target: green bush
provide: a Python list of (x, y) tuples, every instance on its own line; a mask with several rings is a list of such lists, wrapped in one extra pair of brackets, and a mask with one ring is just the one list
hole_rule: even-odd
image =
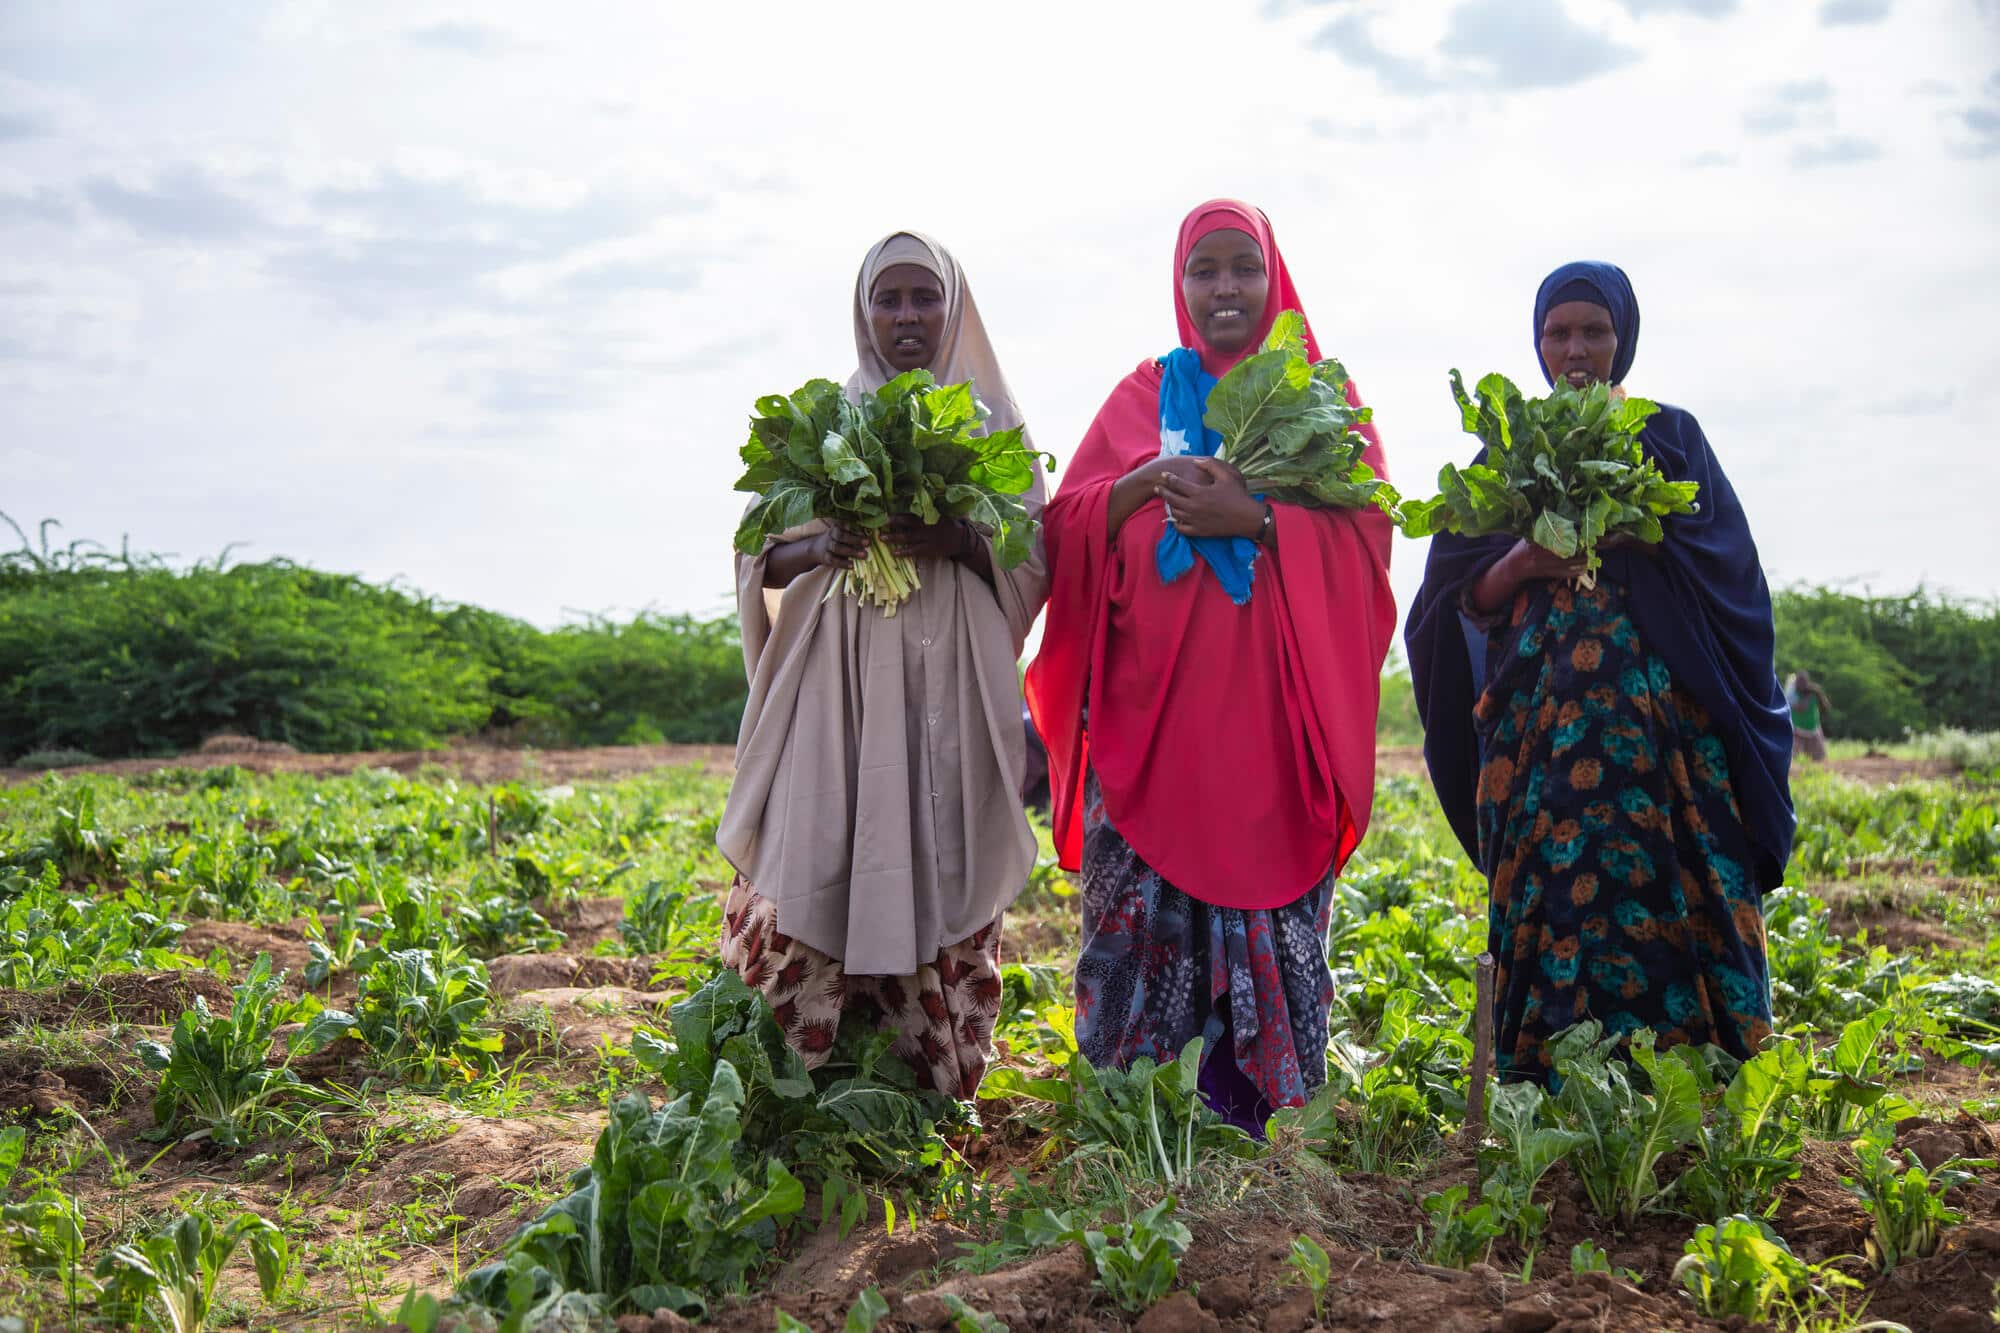
[(490, 713), (488, 665), (450, 652), (429, 602), (398, 590), (276, 561), (228, 568), (205, 564), (182, 572), (142, 566), (58, 574), (16, 583), (0, 595), (0, 753), (71, 747), (106, 756), (165, 754), (192, 748), (212, 733), (231, 731), (318, 751), (419, 747), (482, 725)]
[(624, 625), (600, 618), (562, 627), (543, 637), (539, 659), (522, 673), (523, 701), (544, 710), (569, 744), (604, 744), (734, 742), (747, 693), (739, 634), (733, 618), (702, 621), (689, 616), (645, 612)]
[(1382, 675), (1377, 728), (1378, 744), (1414, 746), (1424, 743), (1422, 724), (1417, 712), (1413, 683), (1408, 668), (1393, 654)]
[(177, 753), (223, 731), (319, 752), (428, 747), (479, 730), (538, 745), (733, 741), (746, 694), (735, 620), (643, 613), (626, 623), (596, 618), (549, 632), (489, 610), (438, 603), (403, 589), (277, 561), (227, 567), (223, 559), (176, 571), (153, 557), (111, 554), (83, 542), (53, 551), (44, 540), (0, 556), (0, 755), (62, 761), (70, 751), (112, 757)]
[(1827, 692), (1833, 704), (1824, 721), (1827, 734), (1870, 740), (1900, 740), (1905, 734), (1954, 727), (1975, 731), (2000, 730), (2000, 606), (1927, 593), (1923, 590), (1894, 597), (1859, 596), (1824, 588), (1797, 587), (1774, 594), (1778, 668), (1782, 676), (1804, 667)]

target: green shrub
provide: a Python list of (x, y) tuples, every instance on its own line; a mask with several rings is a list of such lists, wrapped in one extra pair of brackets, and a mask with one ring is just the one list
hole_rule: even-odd
[(535, 707), (571, 745), (734, 742), (747, 692), (739, 634), (733, 618), (702, 621), (689, 616), (645, 612), (623, 625), (601, 618), (559, 628), (543, 638), (540, 660), (524, 670), (521, 708)]
[(90, 765), (100, 762), (98, 757), (85, 751), (69, 748), (58, 748), (31, 751), (12, 760), (12, 766), (23, 770), (42, 771)]
[(0, 757), (47, 768), (111, 757), (180, 753), (223, 731), (319, 752), (428, 747), (474, 731), (497, 731), (533, 745), (732, 742), (747, 694), (736, 621), (644, 612), (625, 623), (597, 617), (548, 632), (494, 611), (440, 603), (403, 589), (276, 561), (228, 566), (224, 558), (176, 571), (154, 557), (111, 554), (84, 542), (54, 551), (44, 542), (0, 555)]
[(490, 711), (487, 666), (449, 653), (428, 602), (401, 591), (275, 561), (229, 568), (207, 564), (179, 573), (153, 567), (56, 576), (9, 588), (0, 598), (0, 753), (67, 747), (116, 756), (175, 753), (225, 729), (318, 751), (424, 746), (483, 724)]
[(1803, 666), (1833, 701), (1825, 723), (1828, 735), (1894, 741), (1909, 732), (1954, 727), (1976, 730), (2000, 730), (2000, 610), (1993, 603), (1961, 600), (1920, 590), (1901, 596), (1860, 596), (1824, 588), (1797, 587), (1774, 594), (1778, 670), (1785, 676)]

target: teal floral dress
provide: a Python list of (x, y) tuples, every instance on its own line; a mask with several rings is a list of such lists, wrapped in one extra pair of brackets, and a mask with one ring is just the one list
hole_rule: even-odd
[(1482, 757), (1476, 812), (1481, 865), (1490, 880), (1489, 946), (1496, 960), (1496, 1057), (1502, 1077), (1549, 1082), (1548, 1037), (1589, 1018), (1618, 1036), (1653, 1028), (1661, 1045), (1712, 1043), (1743, 1059), (1754, 1053), (1772, 1029), (1764, 923), (1751, 846), (1732, 787), (1726, 753), (1698, 702), (1676, 687), (1663, 661), (1642, 645), (1614, 585), (1579, 591), (1559, 583), (1537, 583), (1518, 594), (1507, 623), (1492, 631), (1475, 723)]

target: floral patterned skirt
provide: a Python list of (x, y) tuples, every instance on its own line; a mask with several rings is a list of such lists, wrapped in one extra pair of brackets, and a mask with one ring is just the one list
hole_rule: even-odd
[(1496, 1057), (1502, 1076), (1549, 1082), (1546, 1038), (1588, 1018), (1620, 1037), (1650, 1027), (1661, 1045), (1713, 1043), (1742, 1059), (1754, 1053), (1772, 1029), (1764, 924), (1751, 844), (1734, 797), (1725, 750), (1698, 701), (1675, 686), (1664, 662), (1642, 646), (1615, 588), (1604, 584), (1587, 591), (1549, 585), (1516, 598), (1510, 627), (1489, 639), (1488, 681), (1475, 714), (1484, 757), (1476, 807), (1481, 863), (1490, 880), (1489, 942), (1496, 961)]
[(920, 966), (913, 977), (849, 975), (841, 962), (778, 931), (776, 907), (738, 875), (727, 897), (720, 958), (769, 1002), (787, 1039), (811, 1068), (824, 1063), (833, 1046), (844, 1011), (859, 1012), (899, 1037), (894, 1049), (926, 1085), (964, 1100), (973, 1097), (985, 1073), (1002, 996), (999, 963), (1000, 924), (997, 920), (969, 938), (943, 948), (934, 963)]
[(1170, 1062), (1194, 1036), (1204, 1037), (1203, 1093), (1220, 1114), (1256, 1134), (1274, 1107), (1302, 1105), (1325, 1080), (1333, 986), (1325, 945), (1331, 910), (1331, 874), (1296, 901), (1277, 909), (1249, 911), (1215, 906), (1195, 899), (1150, 868), (1110, 823), (1095, 773), (1086, 773), (1082, 867), (1083, 941), (1076, 972), (1076, 1034), (1080, 1050), (1094, 1065), (1123, 1067), (1139, 1057)]

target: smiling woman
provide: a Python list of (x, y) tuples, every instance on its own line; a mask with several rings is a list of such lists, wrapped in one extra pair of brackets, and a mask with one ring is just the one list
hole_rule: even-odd
[(1181, 277), (1182, 300), (1206, 346), (1223, 355), (1232, 355), (1248, 347), (1253, 333), (1262, 323), (1269, 290), (1269, 278), (1262, 249), (1250, 234), (1237, 228), (1222, 228), (1203, 235), (1190, 250)]
[[(1388, 584), (1389, 520), (1379, 511), (1315, 509), (1260, 501), (1214, 452), (1222, 440), (1203, 420), (1215, 380), (1261, 345), (1281, 310), (1298, 311), (1309, 357), (1320, 355), (1264, 213), (1226, 199), (1200, 206), (1183, 222), (1173, 261), (1179, 346), (1144, 363), (1115, 388), (1070, 463), (1045, 519), (1052, 581), (1047, 631), (1027, 683), (1036, 723), (1049, 748), (1054, 831), (1064, 866), (1082, 870), (1085, 936), (1076, 974), (1077, 1039), (1084, 1054), (1099, 1065), (1173, 1059), (1193, 1037), (1205, 1039), (1201, 1087), (1212, 1106), (1258, 1134), (1271, 1107), (1302, 1103), (1323, 1080), (1332, 982), (1324, 951), (1333, 880), (1368, 825), (1380, 672), (1396, 617)], [(1164, 577), (1158, 552), (1176, 529), (1201, 559), (1189, 577)], [(1368, 464), (1385, 474), (1379, 442), (1366, 426)]]

